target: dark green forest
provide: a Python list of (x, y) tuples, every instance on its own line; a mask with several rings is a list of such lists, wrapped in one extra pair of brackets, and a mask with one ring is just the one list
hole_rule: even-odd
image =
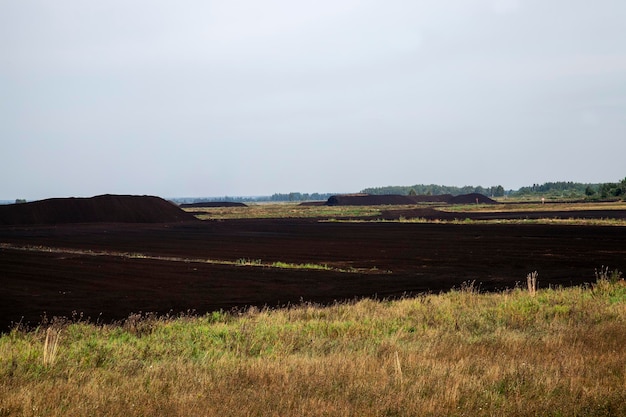
[(528, 196), (539, 196), (551, 198), (559, 198), (600, 199), (613, 199), (617, 198), (622, 199), (626, 196), (626, 178), (616, 183), (606, 183), (592, 184), (568, 182), (549, 182), (539, 185), (538, 183), (528, 187), (523, 187), (516, 191), (511, 193), (512, 196), (517, 196), (521, 197)]
[(626, 177), (618, 183), (605, 183), (600, 185), (597, 192), (600, 198), (605, 198), (618, 197), (622, 199), (626, 198)]
[(448, 194), (455, 195), (475, 193), (479, 193), (487, 196), (500, 197), (505, 196), (505, 189), (500, 185), (488, 187), (476, 186), (467, 186), (461, 187), (430, 184), (431, 185), (417, 184), (410, 186), (390, 186), (364, 189), (360, 192), (375, 195), (395, 194), (406, 195), (412, 194), (421, 195), (439, 195)]
[(491, 197), (501, 197), (506, 196), (510, 197), (529, 198), (576, 199), (613, 199), (626, 197), (626, 178), (617, 183), (599, 183), (595, 184), (589, 183), (565, 182), (549, 182), (523, 187), (517, 190), (506, 190), (500, 185), (487, 187), (477, 186), (467, 186), (461, 187), (451, 186), (418, 184), (410, 186), (393, 186), (370, 188), (364, 189), (360, 192), (376, 195), (389, 194), (399, 194), (406, 195), (410, 194), (427, 195), (433, 195), (450, 194), (454, 195), (474, 193), (479, 193)]
[(548, 182), (543, 184), (534, 184), (531, 186), (523, 187), (512, 193), (511, 196), (524, 197), (540, 196), (550, 198), (585, 198), (598, 197), (598, 191), (601, 184), (595, 184), (568, 182)]

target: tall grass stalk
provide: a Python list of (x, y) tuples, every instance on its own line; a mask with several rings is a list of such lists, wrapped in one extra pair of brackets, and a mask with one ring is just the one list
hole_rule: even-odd
[(47, 366), (55, 363), (57, 357), (59, 340), (61, 331), (60, 329), (54, 329), (51, 327), (47, 327), (46, 335), (43, 350), (43, 364)]
[(535, 271), (530, 273), (527, 276), (527, 286), (529, 294), (533, 297), (536, 295), (537, 289), (537, 281), (538, 273), (539, 272)]
[(399, 357), (398, 351), (395, 351), (395, 363), (396, 377), (401, 387), (403, 383), (403, 376), (402, 369)]

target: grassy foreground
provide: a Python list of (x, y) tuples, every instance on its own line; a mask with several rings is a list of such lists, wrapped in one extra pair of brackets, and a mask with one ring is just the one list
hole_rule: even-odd
[(626, 416), (626, 284), (615, 274), (613, 280), (603, 278), (590, 287), (538, 290), (534, 295), (522, 288), (495, 294), (479, 294), (469, 287), (455, 291), (390, 302), (367, 300), (325, 307), (304, 305), (278, 310), (252, 310), (238, 313), (214, 313), (199, 318), (187, 317), (161, 319), (132, 316), (118, 326), (81, 323), (59, 323), (29, 331), (15, 330), (0, 337), (0, 416), (453, 416)]

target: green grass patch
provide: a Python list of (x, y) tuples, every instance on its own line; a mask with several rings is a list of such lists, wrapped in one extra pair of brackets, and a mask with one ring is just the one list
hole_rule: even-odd
[(293, 269), (321, 270), (332, 270), (334, 269), (325, 264), (301, 263), (300, 264), (283, 262), (277, 261), (279, 262), (274, 262), (269, 265), (276, 268)]

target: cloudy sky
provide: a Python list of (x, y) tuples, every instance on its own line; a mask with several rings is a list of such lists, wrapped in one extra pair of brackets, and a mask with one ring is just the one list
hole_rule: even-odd
[(177, 196), (267, 195), (278, 192), (356, 192), (366, 187), (428, 183), (447, 185), (502, 185), (508, 189), (549, 181), (612, 182), (626, 177), (626, 3), (622, 0), (312, 0), (177, 0), (0, 0), (0, 199), (88, 196), (107, 193)]

